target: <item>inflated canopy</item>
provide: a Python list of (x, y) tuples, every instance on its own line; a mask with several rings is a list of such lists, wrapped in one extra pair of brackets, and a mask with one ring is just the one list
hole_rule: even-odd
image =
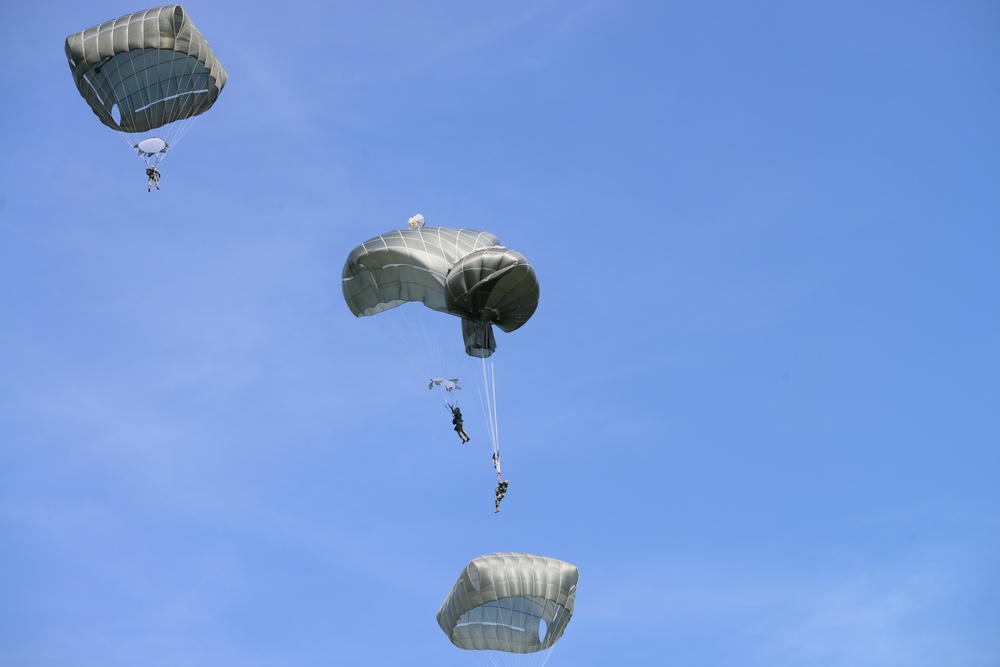
[(350, 254), (343, 269), (342, 284), (345, 301), (355, 316), (371, 316), (408, 302), (419, 302), (437, 311), (461, 317), (466, 350), (471, 356), (489, 357), (495, 349), (491, 325), (495, 324), (505, 332), (514, 331), (526, 322), (538, 307), (539, 289), (536, 273), (523, 255), (500, 245), (496, 236), (482, 231), (426, 226), (388, 232), (359, 245)]
[(466, 567), (437, 613), (438, 624), (453, 643), (462, 649), (503, 651), (513, 653), (532, 653), (551, 647), (562, 635), (573, 614), (579, 572), (575, 565), (555, 559), (522, 553), (493, 553), (475, 558)]
[(200, 114), (211, 107), (226, 83), (227, 75), (207, 42), (180, 5), (171, 5), (130, 14), (67, 36), (65, 51), (78, 89), (102, 123), (116, 130), (139, 133)]

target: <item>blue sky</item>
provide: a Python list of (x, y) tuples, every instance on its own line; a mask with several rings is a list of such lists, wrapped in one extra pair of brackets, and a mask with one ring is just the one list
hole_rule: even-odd
[[(548, 665), (1000, 666), (1000, 459), (997, 448), (1000, 209), (1000, 10), (990, 2), (574, 2), (186, 2), (184, 4), (230, 74), (226, 90), (163, 164), (162, 192), (146, 193), (142, 163), (91, 113), (76, 91), (62, 49), (68, 34), (144, 7), (113, 2), (19, 2), (4, 13), (0, 227), (0, 664), (30, 667), (406, 665), (473, 665), (439, 630), (433, 616), (468, 559), (494, 551), (526, 551), (571, 561), (581, 570), (576, 612)], [(423, 380), (344, 306), (338, 282), (347, 252), (419, 212), (432, 224), (488, 230), (532, 260), (542, 287), (540, 309), (520, 331), (498, 335), (497, 390), (504, 472), (512, 483), (501, 514), (492, 513), (493, 478), (481, 415), (466, 409), (472, 442), (461, 446)]]

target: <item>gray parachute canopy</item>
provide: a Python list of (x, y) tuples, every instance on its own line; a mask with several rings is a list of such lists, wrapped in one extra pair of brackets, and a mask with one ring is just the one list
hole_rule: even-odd
[(465, 568), (437, 613), (438, 623), (453, 644), (464, 649), (502, 651), (512, 653), (532, 653), (551, 647), (562, 635), (573, 614), (579, 572), (575, 565), (555, 559), (522, 553), (493, 553), (473, 559)]
[(488, 358), (496, 348), (492, 330), (492, 323), (507, 333), (516, 330), (530, 318), (538, 305), (539, 285), (534, 270), (522, 254), (499, 245), (497, 236), (481, 231), (426, 226), (389, 232), (361, 244), (351, 252), (344, 266), (342, 284), (345, 301), (355, 316), (371, 316), (408, 302), (421, 302), (429, 308), (462, 318), (462, 328), (467, 354), (475, 357)]
[(200, 114), (211, 107), (226, 83), (227, 75), (207, 42), (180, 5), (170, 5), (131, 14), (93, 27), (66, 37), (65, 51), (78, 89), (102, 123), (118, 131), (140, 133)]

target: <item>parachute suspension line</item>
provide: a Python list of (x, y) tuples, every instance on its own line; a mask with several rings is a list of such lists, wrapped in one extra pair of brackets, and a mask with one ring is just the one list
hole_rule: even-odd
[(547, 663), (555, 649), (555, 643), (539, 653), (545, 655), (538, 664), (538, 667), (544, 667)]
[[(132, 132), (122, 129), (114, 133), (134, 152), (138, 149), (135, 148), (142, 138), (142, 134), (138, 132)], [(127, 66), (130, 70), (134, 79), (138, 80), (139, 75), (135, 68), (135, 64), (133, 60), (129, 59), (119, 63), (116, 68), (123, 69)], [(119, 108), (117, 119), (113, 111), (100, 114), (107, 118), (120, 127), (122, 119), (121, 111)], [(157, 166), (162, 158), (162, 153), (153, 161), (139, 153), (139, 157), (149, 166)], [(144, 83), (148, 86), (148, 70), (143, 72)], [(119, 77), (121, 80), (125, 77)]]
[[(164, 127), (168, 136), (162, 137), (168, 144), (168, 149), (179, 143), (187, 134), (193, 126), (197, 115), (193, 115), (170, 122)], [(171, 77), (174, 77), (174, 68), (176, 63), (182, 60), (174, 57), (171, 61)], [(194, 70), (188, 70), (186, 77), (187, 81), (193, 81), (195, 74)], [(174, 98), (179, 106), (185, 102), (182, 98)], [(194, 88), (191, 85), (182, 85), (179, 89), (185, 89)], [(160, 155), (158, 161), (165, 157), (166, 153)], [(167, 99), (165, 103), (170, 104), (171, 100)]]
[[(511, 653), (494, 650), (481, 650), (473, 652), (480, 658), (475, 661), (480, 664), (487, 664), (491, 667), (511, 667), (515, 666), (545, 667), (554, 650), (555, 644), (546, 648), (529, 654)], [(498, 609), (499, 618), (501, 622), (485, 624), (492, 632), (495, 645), (500, 643), (506, 638), (501, 629), (503, 625), (502, 609)]]
[(498, 481), (498, 485), (502, 480), (498, 420), (496, 398), (495, 367), (491, 357), (488, 364), (486, 358), (482, 358), (483, 391), (480, 393), (493, 451), (492, 458)]
[[(149, 63), (145, 56), (148, 52), (144, 51), (144, 57), (140, 59), (143, 67), (142, 73), (145, 87), (145, 90), (149, 90), (150, 86), (155, 84), (155, 82), (150, 81), (150, 70)], [(150, 105), (140, 109), (143, 114), (147, 127), (152, 125), (153, 117)], [(173, 74), (172, 66), (171, 64), (170, 72), (171, 78)], [(148, 165), (148, 160), (144, 160)], [(130, 62), (135, 62), (135, 60), (131, 60)]]
[[(373, 317), (367, 317), (371, 328), (375, 329), (385, 342), (395, 348), (403, 358), (410, 370), (419, 377), (424, 377), (428, 375), (427, 370), (418, 363), (418, 356), (411, 345), (406, 332), (401, 329), (395, 317), (396, 313), (392, 313), (387, 317), (382, 317), (377, 320)], [(399, 318), (407, 319), (405, 313), (399, 313)], [(392, 331), (386, 331), (387, 327)]]
[[(160, 139), (166, 144), (163, 150), (168, 151), (171, 146), (176, 143), (175, 136), (176, 129), (168, 123), (156, 129)], [(165, 156), (167, 152), (157, 152), (151, 155), (144, 155), (141, 151), (139, 155), (148, 166), (157, 167)], [(140, 109), (144, 116), (147, 127), (153, 126), (154, 122), (153, 110), (156, 104), (147, 104)], [(143, 73), (146, 89), (149, 90), (151, 85), (156, 83), (150, 81), (150, 70), (156, 71), (157, 63), (153, 63), (153, 67), (149, 67), (149, 63), (144, 57), (143, 62), (144, 68)], [(174, 59), (170, 58), (168, 81), (172, 81), (175, 75), (174, 68)], [(141, 139), (137, 133), (133, 138), (135, 139), (133, 146), (138, 146)]]
[[(407, 323), (407, 332), (415, 345), (420, 344), (416, 349), (423, 349), (427, 366), (422, 369), (428, 378), (437, 376), (441, 373), (448, 375), (454, 372), (454, 368), (449, 368), (445, 361), (446, 355), (442, 345), (442, 338), (440, 334), (436, 334), (428, 323), (426, 317), (430, 314), (420, 309), (420, 316), (415, 311), (412, 319), (406, 313)], [(442, 325), (451, 323), (442, 320), (438, 323)]]
[[(447, 340), (443, 340), (442, 332), (437, 330), (423, 317), (424, 313), (410, 309), (404, 305), (372, 317), (363, 317), (389, 347), (396, 349), (411, 372), (423, 383), (434, 377), (461, 378), (465, 353), (454, 353), (454, 344), (450, 355)], [(450, 411), (449, 404), (458, 405), (461, 391), (449, 392), (435, 391), (435, 398), (439, 399), (442, 406)], [(431, 388), (440, 391), (440, 386)]]
[(491, 358), (487, 365), (487, 359), (481, 359), (482, 364), (483, 390), (481, 397), (484, 413), (488, 426), (490, 438), (494, 454), (499, 456), (499, 437), (497, 413), (495, 383), (495, 369)]
[[(147, 166), (156, 167), (163, 161), (170, 149), (177, 145), (191, 129), (195, 119), (195, 115), (168, 122), (156, 128), (143, 132), (123, 132), (123, 138), (145, 163)], [(167, 81), (178, 81), (178, 90), (189, 88), (185, 83), (194, 79), (194, 70), (178, 73), (175, 68), (178, 62), (183, 62), (184, 58), (178, 58), (176, 52), (172, 52), (169, 60)], [(169, 97), (132, 110), (142, 112), (147, 127), (154, 125), (155, 118), (154, 113), (158, 104), (170, 104)], [(155, 76), (158, 70), (158, 63), (142, 59), (143, 68), (141, 76), (147, 90), (156, 86), (156, 82), (151, 80), (151, 73)], [(156, 136), (164, 142), (165, 146), (163, 150), (150, 154), (137, 149), (138, 144), (151, 136)], [(138, 80), (139, 74), (135, 68), (135, 60), (129, 60), (128, 64), (132, 69), (133, 76)], [(182, 100), (177, 104), (183, 104)]]
[[(124, 84), (130, 78), (137, 82), (141, 80), (143, 88), (149, 88), (149, 68), (145, 66), (146, 64), (144, 59), (136, 58), (128, 58), (117, 69), (121, 69), (127, 65), (130, 72), (130, 76), (120, 78)], [(122, 137), (127, 141), (130, 148), (135, 151), (138, 144), (142, 139), (142, 133), (122, 129)], [(155, 166), (156, 162), (150, 162), (147, 158), (140, 154), (139, 157), (148, 166)], [(117, 123), (121, 124), (124, 119), (122, 115), (122, 111), (119, 108)], [(133, 107), (134, 101), (126, 97), (124, 101), (127, 101), (129, 107)], [(142, 72), (136, 70), (136, 63), (141, 60)], [(148, 123), (150, 119), (148, 110), (144, 114)]]
[[(456, 352), (455, 341), (447, 335), (451, 321), (438, 318), (437, 314), (420, 309), (408, 309), (405, 305), (393, 310), (401, 310), (405, 328), (397, 333), (397, 338), (405, 341), (409, 346), (409, 353), (414, 361), (413, 365), (422, 381), (438, 377), (461, 379), (461, 371), (464, 352), (460, 355)], [(458, 393), (445, 391), (440, 403), (445, 406), (457, 405), (459, 397)]]
[[(123, 130), (115, 132), (126, 144), (129, 148), (134, 150), (134, 146), (138, 140), (138, 134), (127, 132)], [(109, 118), (114, 123), (120, 126), (121, 116), (121, 110), (118, 108), (118, 118), (115, 118), (114, 105), (111, 111), (103, 114)], [(122, 69), (127, 65), (131, 70), (134, 77), (136, 74), (134, 63), (130, 60), (117, 63), (117, 69)], [(119, 81), (123, 78), (119, 76)], [(110, 61), (111, 57), (106, 60)], [(93, 84), (90, 85), (93, 89)]]

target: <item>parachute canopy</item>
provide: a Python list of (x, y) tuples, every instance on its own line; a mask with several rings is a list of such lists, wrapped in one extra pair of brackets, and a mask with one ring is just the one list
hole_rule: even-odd
[(560, 560), (528, 554), (507, 552), (489, 554), (473, 559), (465, 568), (437, 613), (438, 623), (453, 644), (464, 649), (501, 651), (511, 653), (532, 653), (549, 648), (558, 641), (572, 617), (579, 574), (576, 566)]
[(87, 29), (66, 37), (65, 51), (79, 92), (104, 124), (116, 130), (131, 133), (144, 132), (203, 113), (212, 106), (226, 83), (227, 75), (207, 42), (180, 5), (168, 5), (131, 14)]
[(345, 301), (355, 316), (371, 316), (408, 302), (420, 302), (432, 309), (460, 317), (467, 354), (476, 357), (489, 357), (496, 347), (491, 324), (506, 332), (514, 331), (528, 321), (538, 305), (539, 285), (534, 270), (522, 254), (499, 245), (496, 235), (481, 231), (424, 226), (388, 232), (359, 245), (350, 254), (343, 269), (342, 284)]

